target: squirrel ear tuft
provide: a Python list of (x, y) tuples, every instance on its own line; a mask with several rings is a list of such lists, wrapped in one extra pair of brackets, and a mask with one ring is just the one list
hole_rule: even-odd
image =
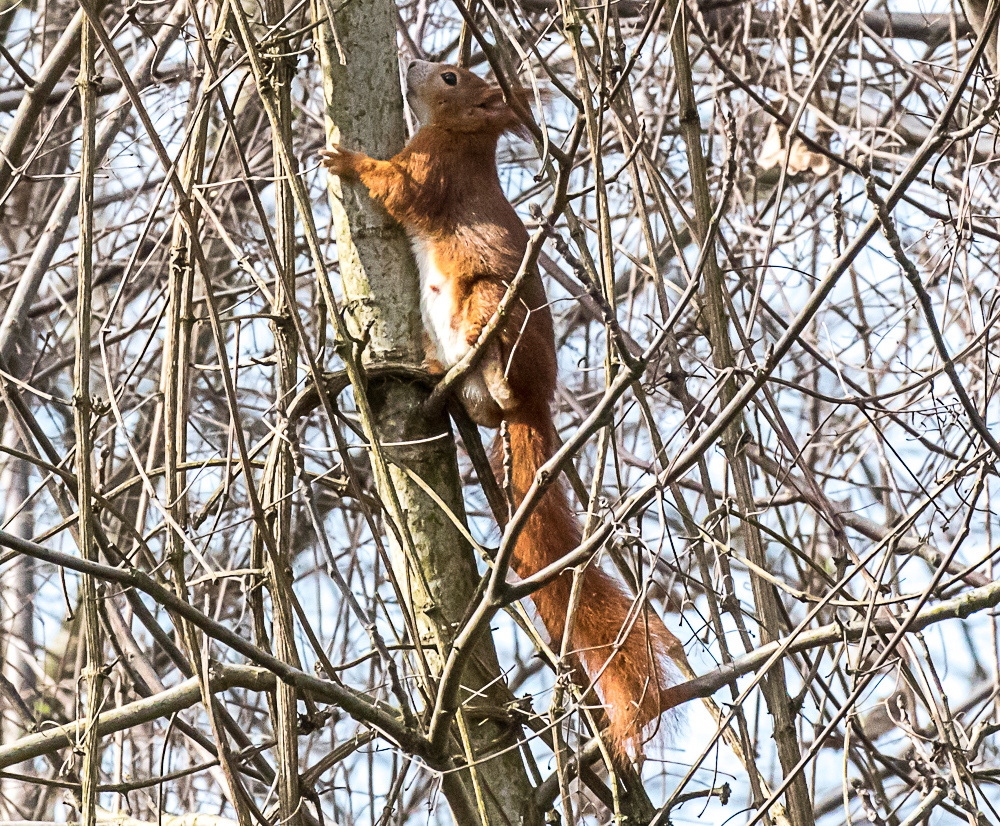
[(504, 99), (502, 90), (495, 87), (491, 87), (484, 92), (481, 102), (478, 105), (483, 108), (492, 111), (501, 111), (507, 107), (507, 103)]
[(531, 89), (517, 86), (511, 89), (511, 103), (507, 104), (507, 108), (511, 115), (511, 125), (507, 128), (524, 140), (530, 140), (531, 134), (527, 124), (534, 124), (534, 119), (530, 105), (534, 102), (534, 97)]
[(506, 100), (501, 89), (494, 87), (488, 91), (479, 105), (490, 112), (504, 131), (510, 131), (525, 139), (529, 139), (529, 132), (525, 126), (524, 118), (532, 119), (530, 104), (532, 100), (531, 90), (520, 87), (513, 87), (511, 91), (513, 99), (513, 105)]

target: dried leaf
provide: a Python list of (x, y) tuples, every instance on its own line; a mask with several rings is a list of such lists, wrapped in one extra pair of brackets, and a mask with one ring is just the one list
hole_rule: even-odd
[[(809, 171), (820, 177), (829, 173), (830, 161), (824, 156), (809, 150), (801, 138), (795, 137), (792, 142), (791, 150), (788, 161), (788, 172), (793, 175)], [(757, 165), (762, 169), (767, 170), (779, 164), (784, 159), (786, 130), (776, 122), (772, 122), (765, 140), (757, 159)]]

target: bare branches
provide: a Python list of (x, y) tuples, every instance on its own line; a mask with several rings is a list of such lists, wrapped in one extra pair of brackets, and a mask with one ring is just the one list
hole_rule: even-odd
[[(423, 2), (103, 3), (17, 4), (0, 15), (0, 59), (10, 85), (0, 90), (0, 480), (5, 502), (0, 544), (0, 821), (181, 822), (337, 824), (611, 822), (792, 823), (993, 821), (997, 809), (998, 523), (995, 507), (1000, 408), (996, 79), (987, 75), (999, 5), (959, 7), (804, 3)], [(527, 272), (541, 272), (555, 325), (560, 382), (553, 405), (561, 446), (514, 509), (482, 448), (491, 435), (459, 416), (456, 440), (448, 421), (453, 389), (479, 348), (442, 381), (425, 371), (420, 295), (406, 235), (358, 190), (329, 183), (311, 159), (332, 136), (386, 159), (406, 141), (407, 112), (398, 73), (408, 54), (467, 64), (506, 87), (533, 88), (531, 140), (500, 143), (500, 180), (533, 239), (507, 296), (479, 339), (485, 347)], [(581, 566), (606, 566), (679, 637), (677, 682), (662, 695), (684, 706), (661, 719), (641, 767), (609, 760), (594, 699), (567, 680), (575, 652), (540, 635), (525, 597)], [(576, 549), (527, 580), (511, 579), (507, 563), (532, 507), (563, 476), (586, 534)]]
[(944, 370), (951, 382), (955, 392), (976, 431), (999, 459), (1000, 457), (1000, 445), (990, 432), (980, 413), (968, 395), (936, 321), (932, 301), (924, 287), (920, 276), (916, 268), (903, 251), (901, 242), (890, 217), (885, 203), (879, 197), (870, 179), (865, 189), (869, 200), (874, 204), (879, 223), (897, 261), (910, 285), (916, 294), (935, 346), (944, 364)]

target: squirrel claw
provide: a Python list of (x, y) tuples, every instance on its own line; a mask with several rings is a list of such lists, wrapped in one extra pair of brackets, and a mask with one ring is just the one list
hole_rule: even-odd
[(353, 171), (355, 160), (358, 154), (344, 148), (337, 144), (331, 144), (330, 146), (319, 150), (319, 155), (321, 160), (321, 164), (329, 170), (333, 174), (342, 176)]

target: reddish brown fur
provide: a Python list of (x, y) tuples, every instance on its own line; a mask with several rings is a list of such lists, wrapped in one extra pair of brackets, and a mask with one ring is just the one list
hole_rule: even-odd
[[(498, 91), (473, 74), (460, 68), (420, 63), (409, 72), (410, 101), (424, 124), (400, 155), (383, 162), (335, 146), (324, 152), (324, 164), (344, 180), (361, 182), (429, 253), (430, 258), (453, 292), (451, 327), (471, 347), (492, 315), (523, 260), (528, 234), (500, 187), (495, 158), (498, 139), (505, 131), (517, 129), (519, 122)], [(619, 584), (593, 564), (584, 573), (569, 646), (577, 671), (596, 679), (610, 722), (609, 735), (621, 755), (630, 741), (639, 750), (641, 730), (669, 706), (660, 699), (667, 685), (665, 663), (680, 644), (645, 604), (636, 604)], [(556, 364), (552, 322), (541, 280), (535, 272), (524, 284), (507, 323), (497, 332), (498, 347), (482, 356), (478, 369), (485, 373), (497, 359), (510, 394), (492, 392), (485, 400), (466, 387), (462, 398), (473, 420), (495, 428), (505, 418), (511, 435), (515, 502), (520, 503), (539, 467), (553, 455), (557, 442), (550, 407), (555, 390)], [(578, 546), (580, 535), (563, 487), (555, 483), (535, 507), (515, 547), (511, 566), (520, 577), (528, 577)], [(573, 577), (569, 571), (533, 595), (534, 604), (556, 650), (562, 645)], [(458, 79), (451, 87), (440, 81), (446, 71)]]

